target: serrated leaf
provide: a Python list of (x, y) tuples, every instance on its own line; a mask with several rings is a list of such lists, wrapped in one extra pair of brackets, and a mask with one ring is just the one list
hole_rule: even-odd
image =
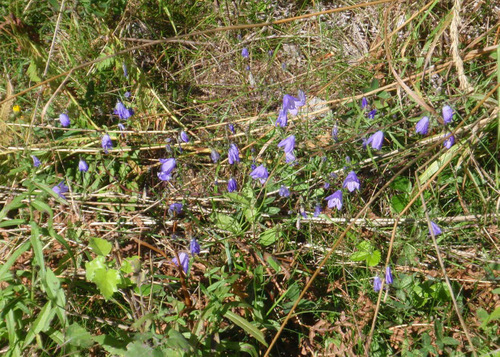
[(106, 270), (104, 269), (99, 269), (95, 271), (93, 281), (97, 286), (107, 301), (109, 300), (115, 292), (119, 291), (118, 290), (117, 286), (120, 280), (120, 277), (118, 271), (111, 269)]
[(110, 243), (104, 239), (95, 237), (89, 239), (89, 245), (96, 254), (102, 256), (107, 256), (111, 251), (112, 247), (111, 243)]
[(38, 67), (34, 61), (31, 61), (29, 66), (26, 72), (27, 75), (30, 80), (36, 82), (40, 82), (41, 80), (39, 71)]
[(71, 345), (84, 348), (90, 348), (93, 344), (93, 339), (91, 334), (85, 329), (76, 323), (73, 323), (67, 328), (66, 333), (66, 342)]
[(361, 242), (356, 246), (359, 251), (370, 252), (373, 250), (373, 245), (368, 241), (365, 241)]

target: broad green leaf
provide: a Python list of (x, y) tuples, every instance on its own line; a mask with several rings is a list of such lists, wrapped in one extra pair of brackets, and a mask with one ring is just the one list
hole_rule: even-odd
[(151, 356), (153, 353), (153, 349), (149, 346), (139, 341), (135, 341), (128, 344), (126, 353), (123, 356), (128, 357)]
[(366, 241), (361, 242), (356, 246), (359, 251), (370, 252), (373, 250), (373, 246), (370, 242), (365, 240)]
[(248, 198), (241, 195), (233, 192), (234, 193), (226, 193), (225, 196), (229, 198), (232, 202), (241, 204), (242, 205), (245, 207), (249, 205), (250, 204), (250, 200)]
[(408, 202), (408, 198), (406, 194), (403, 194), (399, 195), (395, 195), (391, 197), (391, 206), (396, 213), (401, 213), (406, 206)]
[(275, 227), (265, 230), (267, 231), (262, 232), (259, 239), (259, 243), (264, 246), (268, 246), (276, 242), (278, 239), (280, 233), (279, 229), (276, 225)]
[(93, 261), (87, 262), (85, 263), (86, 273), (86, 277), (88, 281), (93, 281), (95, 275), (95, 271), (99, 269), (107, 269), (107, 267), (105, 263), (105, 259), (103, 256), (99, 256), (92, 260)]
[(216, 219), (216, 225), (221, 229), (230, 231), (234, 233), (238, 233), (242, 231), (241, 226), (238, 221), (237, 221), (233, 218), (230, 216), (222, 214), (217, 214)]
[(242, 317), (236, 314), (229, 310), (223, 315), (227, 318), (240, 327), (249, 334), (262, 344), (267, 347), (268, 345), (266, 341), (262, 332), (255, 326), (250, 322)]
[(91, 334), (85, 329), (76, 323), (73, 323), (67, 328), (66, 333), (66, 342), (71, 345), (83, 348), (90, 348), (93, 344), (93, 339)]
[(374, 250), (366, 259), (367, 265), (371, 267), (374, 266), (375, 266), (380, 263), (381, 257), (381, 252), (378, 250)]
[(94, 282), (97, 286), (107, 301), (109, 300), (116, 291), (118, 291), (117, 285), (118, 285), (120, 279), (118, 271), (111, 269), (106, 270), (104, 269), (99, 269), (95, 271), (93, 282)]
[(259, 213), (255, 206), (254, 205), (250, 205), (250, 206), (244, 209), (244, 214), (248, 222), (253, 223), (255, 222), (259, 214), (257, 213)]
[(126, 274), (130, 274), (132, 273), (139, 272), (141, 267), (140, 266), (140, 257), (138, 256), (131, 256), (133, 257), (128, 257), (124, 259), (120, 268), (121, 271)]
[(268, 207), (267, 209), (266, 207), (266, 212), (270, 215), (274, 215), (279, 213), (282, 210), (278, 207)]
[(89, 245), (96, 254), (102, 256), (106, 256), (110, 253), (112, 248), (112, 244), (107, 241), (106, 240), (101, 238), (94, 237), (89, 239)]
[(359, 251), (354, 253), (350, 256), (350, 260), (355, 261), (361, 261), (366, 260), (370, 253), (365, 251)]
[(391, 185), (391, 187), (397, 190), (407, 193), (411, 193), (412, 187), (410, 179), (406, 177), (400, 176), (395, 179)]

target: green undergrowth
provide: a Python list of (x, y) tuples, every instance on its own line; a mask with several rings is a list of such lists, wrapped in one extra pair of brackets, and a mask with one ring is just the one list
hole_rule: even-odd
[[(93, 1), (50, 1), (0, 1), (0, 72), (0, 196), (0, 351), (7, 356), (89, 356), (233, 356), (364, 355), (375, 356), (494, 355), (500, 348), (498, 270), (499, 145), (498, 26), (492, 4), (463, 1), (458, 38), (453, 34), (453, 4), (440, 1), (374, 4), (324, 13), (337, 5), (327, 2)], [(294, 96), (297, 114), (289, 113), (287, 126), (276, 125), (285, 94)], [(292, 160), (278, 144), (293, 135), (295, 139)], [(127, 120), (114, 113), (118, 101), (130, 110)], [(425, 115), (431, 120), (427, 133), (414, 130)], [(239, 149), (239, 162), (227, 162), (232, 143)], [(454, 118), (445, 126), (444, 107), (451, 107)], [(63, 128), (59, 115), (67, 114), (71, 124)], [(109, 135), (113, 147), (102, 148), (104, 135)], [(462, 66), (452, 54), (455, 45), (463, 62)], [(350, 189), (354, 171), (360, 185)], [(299, 103), (299, 91), (305, 92), (306, 103)], [(329, 196), (342, 194), (341, 204)], [(175, 158), (175, 168), (163, 160)], [(256, 176), (264, 166), (268, 176)], [(451, 134), (455, 142), (445, 146)]]

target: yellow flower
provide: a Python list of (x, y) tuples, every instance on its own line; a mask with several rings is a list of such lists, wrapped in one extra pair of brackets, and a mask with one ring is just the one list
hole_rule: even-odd
[(18, 105), (14, 105), (12, 109), (14, 113), (19, 113), (21, 111), (21, 107)]

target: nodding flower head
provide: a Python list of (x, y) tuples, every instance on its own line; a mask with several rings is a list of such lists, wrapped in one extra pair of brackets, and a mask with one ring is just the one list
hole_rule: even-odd
[(444, 123), (447, 124), (451, 123), (453, 120), (454, 111), (453, 110), (450, 106), (446, 105), (442, 108), (442, 114)]
[(372, 148), (376, 150), (380, 150), (383, 144), (384, 137), (384, 133), (382, 131), (378, 131), (373, 134), (365, 141), (364, 145), (368, 145), (371, 144)]
[(60, 122), (63, 127), (69, 127), (70, 125), (70, 120), (68, 115), (64, 113), (62, 113), (61, 115), (60, 113), (59, 120)]
[(321, 208), (321, 204), (320, 206), (319, 204), (315, 206), (314, 217), (318, 217), (321, 213), (322, 209)]
[(183, 205), (180, 203), (172, 203), (169, 207), (169, 213), (172, 214), (178, 214), (182, 213)]
[(245, 47), (243, 48), (241, 53), (242, 57), (247, 58), (249, 58), (249, 52), (247, 48)]
[(283, 148), (284, 152), (287, 153), (291, 152), (294, 150), (295, 142), (295, 136), (293, 135), (290, 136), (284, 139), (278, 143), (277, 147)]
[(236, 145), (234, 144), (230, 144), (229, 150), (228, 153), (228, 161), (232, 166), (232, 164), (240, 162), (239, 151)]
[(424, 116), (418, 121), (416, 125), (415, 130), (417, 134), (426, 135), (428, 134), (430, 123), (429, 118), (426, 116)]
[(353, 192), (355, 190), (359, 190), (360, 186), (360, 182), (355, 172), (354, 171), (350, 171), (343, 183), (343, 187), (346, 188), (351, 192)]
[(108, 134), (104, 134), (101, 141), (101, 145), (104, 150), (104, 151), (107, 155), (109, 149), (112, 149), (113, 145), (112, 146), (112, 141), (109, 135)]
[(86, 172), (88, 171), (89, 167), (89, 166), (85, 160), (84, 159), (80, 159), (78, 167), (79, 169), (79, 171)]
[(368, 114), (368, 118), (370, 119), (374, 119), (377, 112), (377, 111), (378, 110), (375, 109), (371, 110)]
[(218, 162), (220, 158), (220, 154), (214, 149), (212, 149), (211, 154), (211, 161), (212, 159), (213, 163), (217, 163)]
[[(189, 266), (189, 256), (187, 253), (183, 252), (179, 253), (178, 252), (178, 256), (180, 261), (180, 265), (182, 268), (185, 274), (187, 274)], [(179, 263), (176, 257), (171, 261), (173, 262), (175, 266), (179, 266)]]
[(455, 142), (455, 138), (449, 131), (446, 135), (445, 133), (445, 137), (449, 137), (444, 141), (443, 145), (446, 149), (450, 149), (454, 144)]
[(234, 134), (235, 134), (235, 129), (233, 124), (231, 123), (229, 123), (228, 126), (229, 130)]
[(62, 181), (51, 189), (63, 199), (67, 199), (66, 198), (63, 194), (69, 191), (69, 187), (64, 184), (64, 181)]
[(381, 289), (382, 283), (380, 277), (376, 276), (374, 278), (373, 284), (373, 288), (375, 292), (379, 292)]
[(441, 229), (435, 222), (431, 221), (430, 223), (431, 227), (429, 230), (429, 235), (433, 235), (431, 234), (431, 230), (432, 228), (432, 232), (434, 235), (435, 236), (442, 234), (442, 230)]
[(250, 176), (254, 179), (260, 179), (258, 180), (262, 183), (260, 184), (264, 184), (268, 178), (269, 175), (267, 169), (262, 165), (261, 165), (257, 167), (250, 173)]
[(118, 101), (116, 105), (113, 113), (116, 115), (118, 115), (120, 119), (125, 120), (129, 118), (134, 115), (134, 111), (130, 108), (128, 108), (120, 101)]
[(190, 139), (189, 138), (188, 134), (186, 132), (182, 131), (181, 132), (180, 137), (182, 141), (186, 143), (189, 142)]
[(281, 186), (279, 190), (279, 195), (282, 197), (288, 197), (290, 196), (290, 192), (288, 188), (286, 186), (282, 185)]
[(339, 140), (338, 136), (338, 132), (339, 132), (337, 124), (336, 123), (332, 129), (332, 136), (333, 140), (337, 142)]
[(36, 157), (37, 156), (31, 155), (33, 162), (34, 167), (38, 167), (41, 165), (41, 161)]
[(235, 179), (234, 178), (230, 178), (228, 181), (227, 186), (228, 192), (233, 192), (237, 190), (237, 183)]
[(171, 178), (171, 174), (174, 169), (176, 166), (176, 161), (173, 157), (168, 159), (159, 159), (159, 160), (161, 164), (160, 172), (157, 174), (161, 181), (169, 181)]
[(279, 114), (277, 120), (275, 124), (277, 126), (286, 127), (287, 125), (287, 110), (283, 109), (282, 108), (279, 112)]
[(389, 265), (386, 267), (385, 280), (387, 284), (392, 284), (393, 282), (393, 278), (391, 268)]
[(328, 207), (331, 208), (337, 208), (337, 210), (341, 210), (342, 206), (343, 206), (342, 199), (342, 192), (341, 190), (337, 190), (336, 192), (329, 196), (324, 199), (328, 201)]
[(190, 242), (190, 251), (192, 255), (193, 256), (197, 254), (200, 254), (201, 250), (201, 249), (200, 245), (196, 239), (197, 238), (192, 238)]
[(361, 108), (364, 109), (368, 106), (368, 101), (366, 97), (363, 97), (361, 103)]

